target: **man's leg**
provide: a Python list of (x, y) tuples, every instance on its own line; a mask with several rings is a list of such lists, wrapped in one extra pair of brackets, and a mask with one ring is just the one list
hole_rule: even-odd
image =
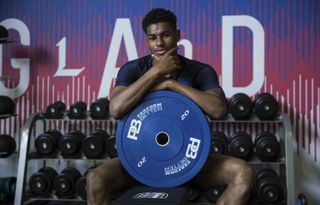
[(223, 155), (219, 155), (210, 155), (205, 165), (198, 175), (194, 178), (192, 183), (196, 186), (201, 189), (207, 190), (215, 186), (221, 186), (227, 184), (227, 188), (219, 198), (216, 204), (219, 205), (245, 205), (248, 198), (249, 198), (254, 178), (254, 170), (246, 161), (232, 157)]
[(124, 169), (121, 164), (118, 158), (114, 158), (107, 161), (93, 170), (89, 172), (86, 179), (87, 183), (87, 205), (111, 205), (111, 192), (115, 190), (128, 188), (134, 185), (136, 182)]

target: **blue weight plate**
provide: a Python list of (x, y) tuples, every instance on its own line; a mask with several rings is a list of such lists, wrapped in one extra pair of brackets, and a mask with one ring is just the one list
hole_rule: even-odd
[(185, 96), (175, 92), (167, 91), (158, 91), (149, 94), (139, 102), (137, 106), (126, 114), (127, 115), (118, 121), (116, 136), (117, 151), (121, 162), (130, 175), (140, 182), (149, 186), (156, 187), (171, 187), (178, 186), (188, 181), (192, 178), (200, 171), (207, 159), (209, 153), (211, 141), (210, 132), (207, 119), (202, 111), (192, 100)]

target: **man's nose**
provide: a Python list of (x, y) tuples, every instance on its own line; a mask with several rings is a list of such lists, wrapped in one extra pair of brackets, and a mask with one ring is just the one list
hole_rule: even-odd
[(156, 41), (157, 46), (162, 46), (164, 43), (163, 38), (159, 37), (158, 37)]

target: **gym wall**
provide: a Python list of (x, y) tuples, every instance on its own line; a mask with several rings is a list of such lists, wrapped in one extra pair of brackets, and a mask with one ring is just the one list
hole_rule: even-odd
[[(158, 1), (140, 0), (121, 0), (117, 1), (107, 0), (71, 0), (67, 1), (61, 0), (16, 0), (12, 1), (0, 0), (0, 24), (8, 29), (10, 37), (18, 42), (7, 44), (0, 44), (0, 76), (12, 76), (17, 78), (0, 81), (0, 95), (6, 95), (15, 99), (17, 117), (0, 120), (0, 134), (11, 134), (19, 143), (21, 127), (32, 113), (43, 111), (49, 103), (62, 99), (68, 106), (77, 101), (82, 100), (89, 103), (100, 97), (108, 96), (114, 84), (116, 75), (121, 65), (128, 61), (148, 54), (147, 48), (144, 44), (144, 34), (141, 27), (142, 17), (153, 7), (163, 7), (173, 10), (178, 18), (178, 25), (181, 31), (180, 53), (190, 58), (205, 62), (213, 66), (219, 75), (220, 82), (228, 97), (241, 91), (253, 97), (262, 92), (271, 92), (280, 103), (282, 112), (288, 114), (292, 122), (294, 138), (296, 192), (304, 191), (314, 204), (320, 204), (320, 161), (320, 131), (320, 38), (320, 24), (319, 1), (315, 0), (299, 1), (300, 0), (282, 1), (227, 0), (223, 1), (169, 0)], [(9, 171), (16, 172), (16, 161), (8, 162), (0, 161), (0, 175), (5, 175), (3, 171), (6, 164), (10, 162)]]

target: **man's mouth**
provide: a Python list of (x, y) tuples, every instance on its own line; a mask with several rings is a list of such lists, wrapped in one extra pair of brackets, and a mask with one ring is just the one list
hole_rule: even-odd
[(156, 54), (161, 56), (165, 54), (167, 51), (168, 50), (163, 49), (161, 50), (156, 50), (155, 53)]

